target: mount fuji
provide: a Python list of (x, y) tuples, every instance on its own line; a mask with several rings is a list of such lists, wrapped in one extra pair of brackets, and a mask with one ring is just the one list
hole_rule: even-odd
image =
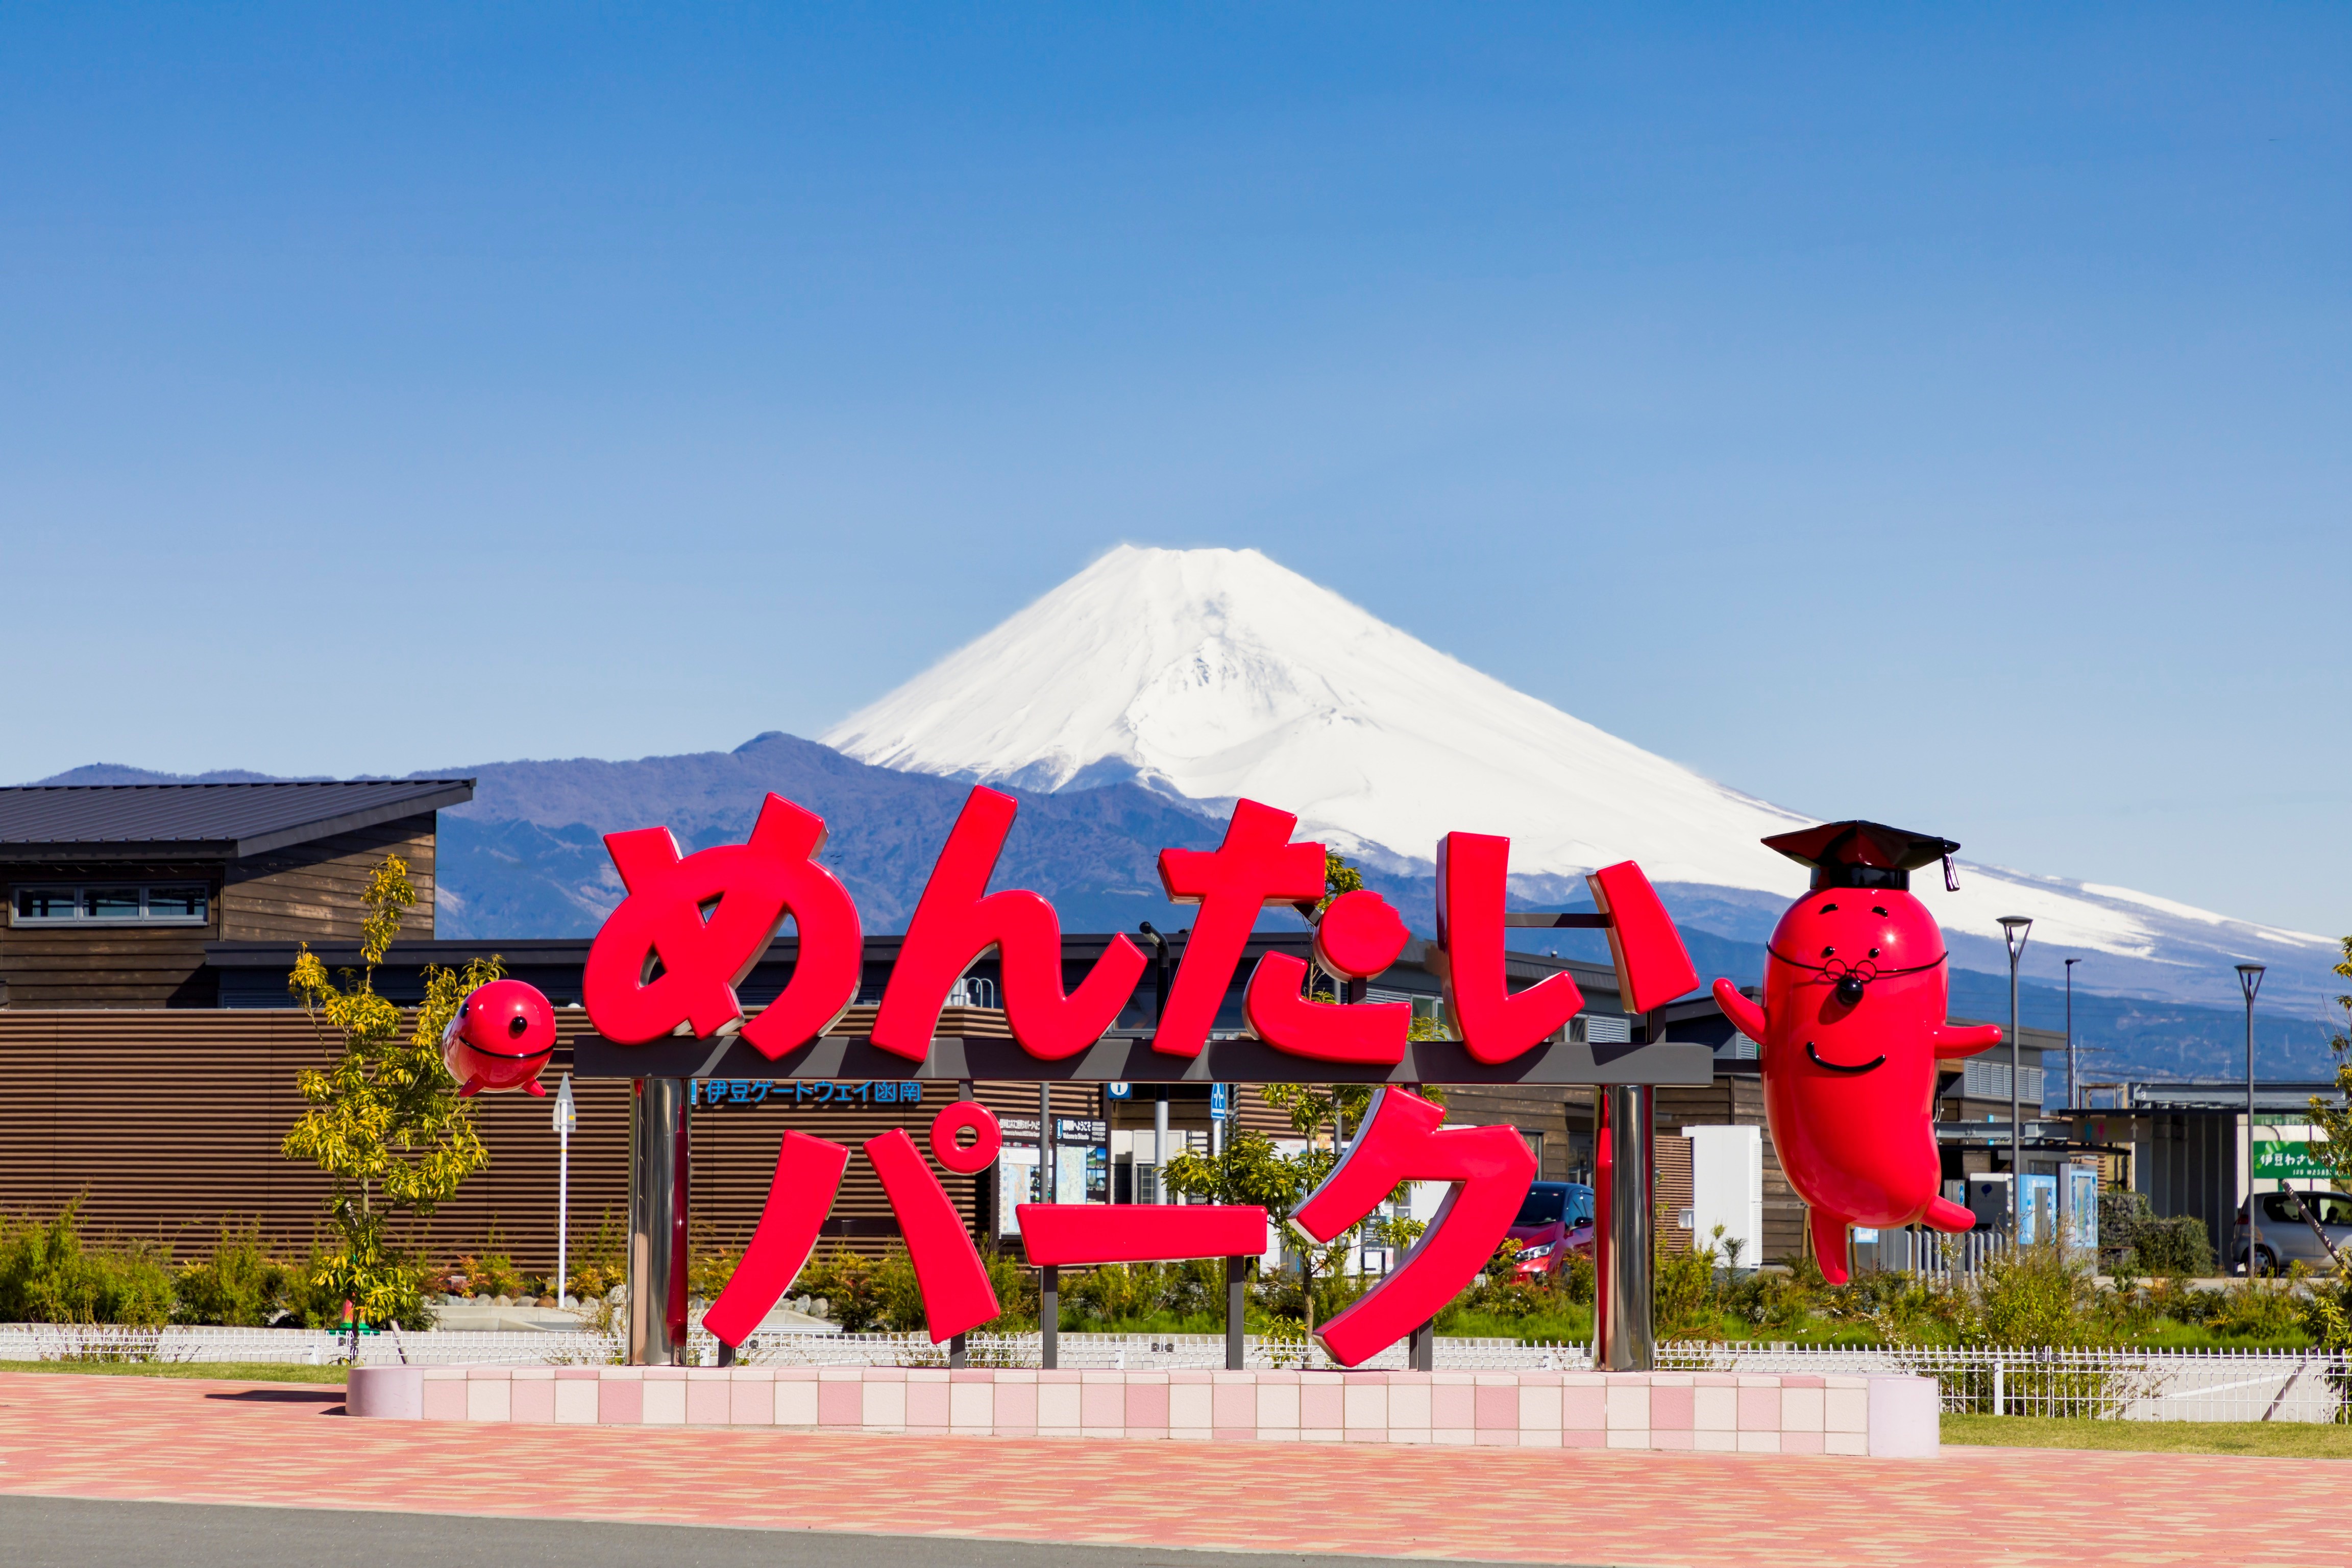
[[(1819, 820), (1739, 792), (1596, 728), (1434, 649), (1255, 550), (1164, 550), (1121, 546), (976, 640), (823, 734), (824, 743), (876, 766), (1057, 795), (1128, 784), (1218, 816), (1244, 795), (1298, 814), (1301, 830), (1396, 879), (1431, 876), (1437, 838), (1454, 829), (1509, 835), (1516, 893), (1556, 908), (1581, 896), (1580, 873), (1623, 858), (1638, 859), (1685, 923), (1744, 942), (1761, 942), (1807, 874), (1758, 840)], [(2233, 963), (2251, 959), (2272, 966), (2264, 1004), (2310, 1016), (2330, 992), (2336, 943), (2315, 935), (2236, 920), (2150, 894), (1964, 861), (1955, 893), (1929, 872), (1914, 884), (1947, 931), (1958, 965), (2006, 973), (1996, 918), (2020, 912), (2035, 920), (2028, 972), (2055, 977), (2067, 956), (2099, 958), (2100, 992), (2179, 1003), (2237, 1004)]]

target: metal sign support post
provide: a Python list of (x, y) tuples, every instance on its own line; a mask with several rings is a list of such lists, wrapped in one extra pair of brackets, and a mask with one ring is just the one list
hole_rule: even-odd
[(1245, 1359), (1245, 1257), (1230, 1255), (1225, 1260), (1226, 1308), (1225, 1336), (1225, 1368), (1229, 1371), (1244, 1371)]
[(679, 1078), (648, 1078), (636, 1080), (632, 1106), (625, 1362), (636, 1365), (682, 1364), (687, 1350), (687, 1288), (689, 1155), (689, 1082)]
[(1164, 1204), (1169, 1202), (1164, 1173), (1168, 1157), (1170, 1136), (1169, 1090), (1165, 1085), (1160, 1087), (1154, 1104), (1153, 1182), (1152, 1203)]
[[(968, 1367), (968, 1334), (960, 1331), (950, 1341), (949, 1363), (950, 1370), (962, 1370)], [(973, 1100), (974, 1097), (972, 1079), (963, 1079), (959, 1080), (958, 1099), (959, 1102)], [(993, 1218), (983, 1214), (979, 1218), (984, 1233), (993, 1235)], [(1000, 1164), (997, 1180), (1002, 1180)], [(987, 1190), (984, 1184), (980, 1187), (982, 1192)]]
[[(1039, 1083), (1039, 1142), (1040, 1203), (1058, 1203), (1056, 1160), (1057, 1152), (1052, 1110), (1050, 1083)], [(1041, 1368), (1051, 1371), (1058, 1367), (1058, 1267), (1048, 1265), (1040, 1268)]]
[(1601, 1222), (1607, 1226), (1599, 1292), (1599, 1371), (1648, 1371), (1654, 1370), (1654, 1087), (1647, 1085), (1615, 1085), (1602, 1090), (1611, 1161), (1607, 1180), (1608, 1205)]

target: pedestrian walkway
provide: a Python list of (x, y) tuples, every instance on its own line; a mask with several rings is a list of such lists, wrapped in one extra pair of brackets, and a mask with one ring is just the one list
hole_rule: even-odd
[[(534, 1428), (346, 1420), (339, 1388), (0, 1373), (0, 1492), (25, 1495), (763, 1527), (898, 1535), (1561, 1563), (1842, 1566), (1847, 1564), (2352, 1563), (2338, 1518), (2352, 1466), (2330, 1461), (1952, 1447), (1927, 1460), (1307, 1445), (1282, 1446), (803, 1435), (707, 1429)], [(2242, 1495), (2263, 1500), (2257, 1534), (2198, 1500)]]

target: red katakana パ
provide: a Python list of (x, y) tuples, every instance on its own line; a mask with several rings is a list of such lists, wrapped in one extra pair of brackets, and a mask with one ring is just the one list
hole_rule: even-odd
[[(777, 1302), (807, 1261), (839, 1186), (850, 1152), (844, 1145), (788, 1130), (783, 1136), (772, 1183), (752, 1237), (733, 1275), (706, 1314), (704, 1323), (719, 1341), (739, 1348)], [(925, 1308), (927, 1331), (936, 1344), (996, 1318), (1001, 1307), (959, 1211), (904, 1129), (893, 1129), (863, 1145), (879, 1177), (910, 1255)], [(933, 1152), (948, 1168), (970, 1174), (993, 1160), (1002, 1139), (993, 1116), (975, 1101), (959, 1101), (933, 1119)], [(979, 1134), (973, 1145), (958, 1147), (956, 1134), (966, 1127)]]

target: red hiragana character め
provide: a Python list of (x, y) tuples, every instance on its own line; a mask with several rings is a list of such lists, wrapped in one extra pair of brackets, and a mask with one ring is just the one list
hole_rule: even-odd
[(1511, 1126), (1442, 1129), (1444, 1110), (1428, 1100), (1401, 1089), (1377, 1090), (1364, 1122), (1334, 1170), (1294, 1211), (1293, 1224), (1315, 1240), (1328, 1242), (1372, 1213), (1402, 1182), (1444, 1181), (1451, 1185), (1427, 1231), (1397, 1269), (1326, 1324), (1318, 1335), (1334, 1362), (1355, 1367), (1430, 1320), (1480, 1272), (1507, 1233), (1536, 1175), (1535, 1161), (1524, 1138)]
[(766, 797), (746, 844), (716, 846), (685, 857), (667, 827), (609, 834), (604, 840), (627, 893), (595, 937), (583, 969), (583, 1001), (598, 1033), (619, 1044), (635, 1045), (681, 1031), (704, 1038), (739, 1028), (744, 1015), (735, 989), (760, 961), (788, 910), (795, 920), (800, 942), (793, 973), (782, 994), (743, 1030), (745, 1037), (772, 1060), (830, 1027), (854, 1001), (862, 966), (862, 931), (854, 901), (837, 879), (814, 860), (827, 837), (823, 819), (772, 793)]
[[(1311, 1001), (1301, 994), (1307, 964), (1297, 956), (1275, 952), (1261, 957), (1245, 992), (1244, 1009), (1253, 1034), (1289, 1054), (1326, 1061), (1392, 1065), (1402, 1061), (1411, 1029), (1411, 1002), (1341, 1005)], [(1385, 971), (1401, 955), (1410, 935), (1400, 915), (1375, 892), (1360, 889), (1339, 896), (1326, 909), (1316, 930), (1315, 951), (1323, 968), (1347, 980), (1368, 979)]]
[(984, 893), (1018, 806), (1013, 797), (981, 786), (971, 792), (919, 901), (872, 1029), (872, 1043), (914, 1061), (924, 1060), (950, 988), (991, 947), (999, 951), (1005, 1010), (1013, 1037), (1034, 1056), (1055, 1061), (1088, 1048), (1109, 1027), (1133, 990), (1147, 963), (1141, 950), (1122, 935), (1115, 938), (1077, 989), (1064, 993), (1061, 930), (1055, 910), (1042, 896), (1023, 889)]
[(1195, 1058), (1204, 1047), (1259, 912), (1269, 903), (1316, 904), (1325, 892), (1326, 859), (1322, 844), (1289, 842), (1297, 816), (1244, 798), (1236, 803), (1221, 847), (1212, 852), (1165, 847), (1158, 857), (1161, 884), (1171, 902), (1200, 905), (1153, 1039), (1156, 1051)]

